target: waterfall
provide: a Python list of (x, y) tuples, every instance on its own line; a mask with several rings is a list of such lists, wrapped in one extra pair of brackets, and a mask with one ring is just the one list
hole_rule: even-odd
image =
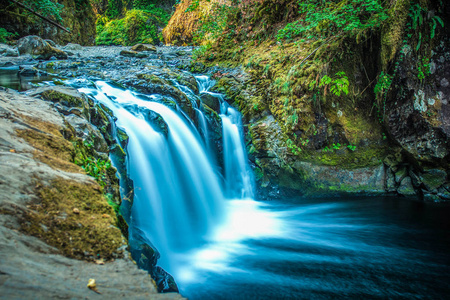
[[(94, 88), (79, 88), (80, 92), (85, 93), (109, 108), (117, 119), (115, 125), (125, 131), (129, 138), (127, 149), (127, 165), (128, 177), (133, 181), (134, 195), (129, 224), (130, 238), (135, 231), (143, 235), (162, 254), (158, 264), (170, 272), (175, 267), (171, 264), (175, 256), (200, 246), (207, 241), (209, 232), (225, 217), (225, 198), (252, 197), (252, 183), (243, 140), (241, 118), (239, 113), (223, 101), (220, 94), (211, 94), (220, 98), (222, 105), (220, 115), (223, 124), (224, 174), (220, 174), (219, 170), (209, 154), (208, 122), (200, 107), (194, 107), (198, 121), (198, 129), (193, 126), (193, 122), (187, 119), (185, 114), (161, 103), (162, 95), (145, 95), (121, 89), (102, 81), (97, 81)], [(205, 77), (197, 77), (201, 92), (209, 93), (208, 89), (215, 83)], [(192, 101), (200, 99), (186, 90), (181, 88)], [(154, 114), (161, 119), (155, 121)]]
[(241, 114), (227, 103), (223, 98), (222, 94), (211, 92), (208, 90), (216, 83), (205, 76), (196, 76), (199, 83), (199, 89), (200, 93), (207, 93), (219, 99), (221, 105), (220, 112), (220, 116), (222, 120), (222, 127), (224, 153), (225, 185), (225, 193), (228, 198), (253, 198), (253, 180), (252, 173), (248, 165), (248, 160), (244, 142), (242, 121)]

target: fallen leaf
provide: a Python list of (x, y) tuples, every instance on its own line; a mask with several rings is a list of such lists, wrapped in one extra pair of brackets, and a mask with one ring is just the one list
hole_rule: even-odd
[(12, 153), (16, 153), (16, 150), (14, 149), (10, 149), (11, 154)]
[(90, 289), (99, 294), (102, 294), (97, 290), (96, 283), (95, 279), (89, 279), (87, 286)]
[(110, 218), (110, 215), (106, 214), (102, 214), (102, 217), (105, 218)]

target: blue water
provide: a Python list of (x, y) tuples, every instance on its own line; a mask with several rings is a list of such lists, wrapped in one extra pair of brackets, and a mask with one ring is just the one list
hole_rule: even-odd
[[(153, 95), (143, 98), (137, 93), (117, 89), (103, 82), (97, 82), (97, 88), (80, 89), (111, 108), (118, 119), (116, 125), (126, 130), (130, 137), (128, 152), (128, 171), (135, 184), (135, 201), (131, 225), (143, 230), (161, 251), (160, 263), (175, 277), (182, 295), (194, 299), (450, 299), (450, 206), (421, 203), (411, 199), (370, 197), (315, 199), (296, 198), (279, 200), (260, 201), (249, 198), (253, 194), (248, 187), (252, 180), (248, 173), (239, 117), (234, 111), (222, 111), (227, 148), (224, 159), (226, 172), (220, 176), (216, 166), (208, 161), (207, 123), (198, 133), (182, 115), (159, 104), (161, 95)], [(164, 137), (153, 125), (147, 123), (145, 116), (148, 110), (159, 112), (169, 127), (168, 137)], [(200, 91), (206, 92), (213, 82), (198, 76)], [(14, 77), (2, 85), (23, 89), (21, 80)]]
[(234, 225), (227, 224), (230, 235), (241, 235), (240, 238), (223, 239), (210, 244), (210, 248), (192, 254), (191, 260), (186, 267), (191, 273), (176, 277), (182, 294), (190, 299), (450, 299), (450, 207), (420, 203), (404, 198), (359, 198), (347, 199), (340, 198), (324, 199), (289, 199), (266, 202), (251, 201), (251, 207), (236, 202), (237, 219), (240, 212), (244, 220), (236, 220)]

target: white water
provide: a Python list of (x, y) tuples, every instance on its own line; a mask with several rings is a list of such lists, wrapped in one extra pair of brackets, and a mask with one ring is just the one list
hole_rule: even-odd
[(222, 127), (224, 153), (225, 185), (225, 193), (228, 198), (253, 198), (253, 176), (248, 164), (248, 160), (244, 142), (242, 122), (240, 113), (225, 102), (222, 95), (208, 91), (214, 85), (214, 81), (209, 80), (207, 76), (196, 76), (199, 83), (199, 89), (200, 93), (207, 93), (220, 99), (221, 103), (221, 107), (220, 116), (222, 120)]
[[(237, 253), (244, 251), (241, 241), (246, 239), (280, 235), (281, 231), (277, 215), (266, 210), (263, 205), (251, 199), (253, 195), (253, 185), (251, 171), (248, 165), (243, 136), (241, 118), (238, 112), (223, 102), (220, 116), (223, 122), (224, 174), (220, 174), (216, 164), (212, 162), (208, 153), (208, 123), (201, 109), (196, 109), (198, 116), (200, 133), (184, 115), (157, 102), (161, 99), (161, 95), (144, 95), (119, 89), (99, 80), (95, 88), (81, 88), (81, 92), (88, 94), (111, 109), (117, 119), (116, 124), (128, 134), (127, 159), (128, 174), (134, 185), (134, 199), (131, 215), (130, 236), (135, 232), (143, 233), (146, 239), (152, 242), (161, 254), (158, 264), (171, 273), (177, 281), (182, 290), (185, 285), (201, 282), (205, 270), (220, 272), (225, 272), (230, 269), (231, 258)], [(158, 113), (164, 120), (168, 128), (167, 138), (151, 124), (148, 123), (145, 117), (149, 110)], [(200, 92), (222, 97), (207, 90), (214, 84), (205, 77), (198, 77)]]

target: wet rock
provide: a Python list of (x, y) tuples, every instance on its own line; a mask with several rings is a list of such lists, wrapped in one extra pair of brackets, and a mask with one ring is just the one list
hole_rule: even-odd
[(430, 169), (432, 170), (428, 170), (423, 174), (421, 176), (421, 180), (424, 184), (427, 189), (431, 191), (436, 190), (445, 184), (446, 182), (447, 173), (445, 171), (438, 169)]
[(220, 100), (216, 97), (208, 93), (202, 93), (200, 96), (200, 98), (205, 105), (206, 105), (215, 111), (219, 113), (220, 113)]
[(405, 196), (410, 196), (415, 195), (415, 191), (412, 183), (410, 178), (408, 177), (404, 177), (400, 183), (400, 185), (397, 190), (398, 194)]
[(19, 55), (19, 54), (18, 50), (11, 48), (10, 48), (5, 51), (4, 56), (9, 57), (18, 57)]
[(167, 123), (164, 120), (159, 114), (153, 111), (148, 111), (147, 116), (146, 114), (146, 119), (152, 126), (155, 130), (161, 133), (166, 137), (168, 136), (168, 131), (169, 131)]
[(43, 76), (47, 74), (46, 72), (40, 70), (33, 66), (19, 66), (19, 70), (18, 74), (22, 76)]
[(117, 130), (117, 137), (121, 146), (125, 149), (127, 145), (129, 140), (129, 136), (127, 134), (122, 128), (118, 127)]
[(175, 281), (173, 277), (163, 269), (161, 267), (157, 266), (151, 273), (151, 275), (155, 282), (158, 290), (161, 293), (178, 293), (179, 291)]
[(120, 53), (120, 55), (127, 57), (141, 58), (145, 58), (149, 56), (147, 54), (134, 51), (122, 50)]
[(41, 38), (37, 36), (27, 36), (18, 40), (17, 45), (19, 54), (22, 55), (26, 54), (30, 54), (34, 57), (38, 59), (48, 59), (54, 56), (60, 59), (65, 59), (69, 56), (63, 51), (51, 46)]
[(129, 50), (137, 52), (146, 51), (156, 52), (157, 50), (155, 46), (146, 44), (137, 44), (130, 48), (132, 49)]

